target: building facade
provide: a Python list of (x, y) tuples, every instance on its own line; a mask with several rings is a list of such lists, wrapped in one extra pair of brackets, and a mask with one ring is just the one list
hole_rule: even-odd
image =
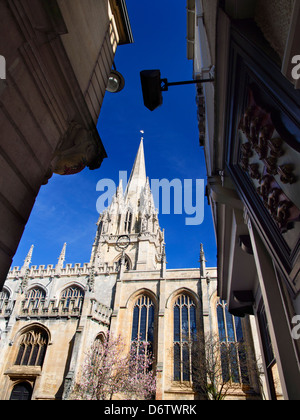
[[(0, 399), (16, 399), (51, 400), (68, 398), (72, 385), (80, 379), (81, 369), (87, 351), (98, 337), (109, 330), (115, 336), (122, 336), (129, 350), (132, 341), (140, 333), (153, 347), (157, 385), (156, 400), (182, 400), (199, 398), (192, 386), (192, 374), (189, 363), (186, 369), (184, 365), (191, 356), (187, 338), (196, 333), (209, 334), (220, 334), (224, 345), (236, 342), (245, 342), (254, 349), (256, 338), (249, 319), (241, 320), (230, 315), (226, 304), (218, 299), (216, 269), (206, 267), (203, 245), (200, 254), (200, 267), (193, 269), (167, 269), (164, 231), (161, 230), (145, 168), (143, 140), (140, 145), (127, 187), (120, 184), (110, 206), (99, 217), (95, 240), (92, 247), (90, 261), (82, 266), (78, 264), (65, 264), (66, 243), (55, 266), (31, 266), (33, 246), (22, 267), (15, 267), (10, 270), (0, 298)], [(246, 385), (241, 374), (241, 368), (237, 368), (234, 378), (235, 386), (229, 398), (260, 398), (261, 392), (256, 373), (250, 370)], [(235, 366), (241, 366), (238, 353)]]
[(299, 78), (295, 71), (295, 58), (300, 52), (299, 35), (300, 6), (298, 1), (290, 0), (267, 1), (237, 0), (214, 1), (198, 0), (188, 0), (188, 57), (194, 61), (194, 77), (199, 79), (209, 73), (214, 76), (214, 83), (198, 85), (197, 94), (200, 145), (204, 147), (208, 179), (207, 195), (211, 205), (218, 248), (218, 295), (227, 302), (230, 313), (238, 316), (255, 315), (267, 384), (268, 399), (276, 399), (282, 394), (285, 399), (300, 399), (300, 342), (295, 332), (300, 312), (299, 282), (300, 252), (299, 152), (300, 126), (299, 111), (300, 107)]
[(115, 53), (118, 45), (129, 43), (133, 41), (125, 0), (56, 0), (10, 1), (0, 0), (1, 23), (0, 28), (0, 52), (5, 70), (5, 79), (0, 78), (0, 128), (1, 132), (0, 149), (0, 211), (1, 215), (0, 238), (0, 287), (2, 287), (40, 188), (55, 173), (62, 175), (75, 174), (87, 167), (92, 170), (99, 168), (106, 155), (105, 149), (96, 127), (103, 99), (113, 66)]

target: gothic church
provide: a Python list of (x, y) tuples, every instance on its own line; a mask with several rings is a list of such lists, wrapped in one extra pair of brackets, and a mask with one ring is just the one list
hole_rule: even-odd
[[(0, 297), (0, 400), (57, 400), (67, 398), (72, 384), (78, 379), (85, 354), (97, 337), (109, 330), (114, 334), (124, 336), (129, 349), (133, 332), (142, 334), (153, 346), (156, 361), (157, 385), (156, 400), (183, 400), (196, 398), (190, 386), (180, 386), (191, 379), (183, 369), (185, 347), (183, 330), (189, 335), (196, 330), (205, 332), (217, 331), (221, 324), (226, 331), (233, 331), (233, 341), (238, 339), (237, 331), (249, 337), (251, 333), (249, 319), (239, 320), (226, 313), (226, 304), (217, 299), (217, 269), (206, 267), (203, 246), (201, 246), (199, 269), (167, 269), (164, 232), (160, 227), (158, 217), (146, 172), (143, 141), (141, 142), (126, 190), (120, 184), (109, 208), (100, 215), (95, 240), (92, 247), (90, 262), (83, 265), (65, 264), (66, 243), (56, 265), (38, 266), (31, 265), (33, 246), (22, 267), (14, 267), (10, 271)], [(244, 398), (245, 393), (240, 386), (235, 397)], [(242, 379), (236, 381), (242, 385)], [(174, 359), (175, 352), (179, 357)]]

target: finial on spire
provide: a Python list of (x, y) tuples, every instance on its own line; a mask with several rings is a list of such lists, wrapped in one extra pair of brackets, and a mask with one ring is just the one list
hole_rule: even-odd
[(167, 263), (166, 258), (166, 254), (165, 243), (162, 248), (161, 261), (161, 278), (166, 278), (166, 269)]
[(34, 249), (34, 245), (32, 245), (24, 261), (24, 263), (21, 269), (21, 276), (24, 276), (25, 280), (24, 283), (24, 287), (22, 286), (25, 291), (26, 288), (27, 276), (30, 269), (29, 267), (31, 263), (32, 259), (33, 249)]
[(206, 273), (206, 262), (204, 250), (203, 244), (201, 242), (200, 249), (200, 269), (201, 277), (205, 277)]
[(204, 248), (202, 242), (200, 245), (200, 256), (204, 255)]
[(129, 199), (134, 196), (137, 201), (146, 183), (146, 174), (145, 159), (144, 152), (143, 137), (142, 137), (138, 151), (132, 170), (127, 186), (125, 194), (125, 199)]
[(29, 268), (29, 266), (32, 260), (32, 256), (34, 247), (34, 245), (32, 245), (29, 251), (25, 260), (24, 259), (24, 263), (23, 268)]
[(58, 268), (63, 268), (64, 260), (65, 262), (66, 248), (67, 244), (65, 242), (64, 245), (62, 249), (61, 253), (58, 259), (57, 269)]
[(119, 184), (119, 186), (117, 188), (117, 194), (115, 195), (122, 195), (123, 197), (123, 181), (121, 177)]

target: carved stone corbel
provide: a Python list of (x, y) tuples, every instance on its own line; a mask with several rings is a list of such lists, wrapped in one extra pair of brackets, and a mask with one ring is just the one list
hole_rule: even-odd
[(274, 138), (268, 140), (268, 146), (270, 150), (270, 153), (272, 157), (278, 158), (284, 155), (284, 152), (282, 148), (283, 142), (281, 138)]
[(273, 178), (269, 175), (264, 175), (261, 181), (261, 184), (257, 191), (258, 191), (259, 195), (261, 195), (265, 201), (267, 199), (271, 186)]
[(274, 127), (270, 125), (266, 125), (264, 126), (263, 126), (259, 133), (258, 142), (258, 143), (255, 149), (259, 156), (260, 160), (267, 158), (268, 154), (268, 140), (271, 138), (274, 131)]
[(293, 204), (289, 201), (285, 200), (285, 201), (280, 202), (278, 207), (277, 210), (277, 214), (276, 219), (277, 221), (280, 225), (282, 229), (285, 228), (289, 219), (289, 210), (292, 206)]
[(249, 142), (242, 144), (241, 148), (242, 156), (247, 158), (251, 158), (253, 155), (253, 150), (252, 150), (250, 142)]
[(266, 168), (268, 174), (271, 175), (276, 175), (277, 173), (277, 159), (271, 156), (265, 159), (264, 160), (264, 161)]
[(259, 169), (259, 164), (254, 163), (254, 164), (249, 165), (249, 174), (251, 178), (259, 180), (261, 179), (261, 175)]
[(249, 158), (245, 157), (243, 157), (240, 162), (240, 164), (242, 168), (244, 171), (248, 171), (249, 167)]
[(101, 151), (92, 131), (88, 130), (78, 123), (73, 121), (70, 125), (62, 140), (60, 147), (56, 152), (52, 160), (50, 169), (47, 174), (48, 179), (55, 173), (61, 175), (72, 175), (81, 172), (85, 167), (89, 167), (91, 170), (99, 168), (105, 156), (103, 150)]
[(276, 188), (274, 188), (270, 193), (268, 196), (268, 200), (267, 205), (268, 203), (268, 208), (271, 212), (272, 214), (276, 214), (280, 198), (280, 196), (282, 192), (280, 189)]
[(278, 169), (278, 173), (280, 176), (280, 180), (285, 184), (292, 184), (296, 182), (296, 177), (293, 173), (294, 167), (292, 164), (284, 164), (286, 165), (279, 166)]

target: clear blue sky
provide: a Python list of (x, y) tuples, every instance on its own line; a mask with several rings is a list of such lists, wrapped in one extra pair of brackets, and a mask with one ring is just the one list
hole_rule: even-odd
[[(35, 245), (32, 262), (33, 265), (55, 265), (64, 243), (67, 242), (66, 263), (89, 263), (91, 250), (96, 231), (96, 223), (99, 216), (96, 209), (96, 203), (100, 193), (96, 191), (97, 182), (103, 178), (113, 179), (117, 183), (120, 170), (130, 172), (137, 152), (140, 140), (140, 130), (145, 130), (144, 141), (147, 176), (151, 179), (203, 179), (207, 180), (203, 152), (199, 145), (199, 139), (194, 85), (172, 87), (164, 95), (164, 105), (152, 113), (144, 107), (140, 82), (140, 70), (160, 68), (163, 77), (172, 82), (192, 79), (192, 62), (187, 60), (186, 33), (186, 2), (182, 0), (151, 0), (151, 2), (132, 0), (127, 0), (128, 11), (135, 43), (119, 47), (115, 60), (116, 68), (124, 75), (126, 82), (125, 90), (117, 94), (106, 93), (98, 124), (98, 129), (108, 155), (100, 169), (93, 171), (87, 169), (78, 175), (63, 177), (54, 175), (47, 186), (42, 187), (14, 259), (13, 266), (21, 266), (31, 245)], [(199, 266), (200, 243), (203, 242), (208, 266), (216, 266), (216, 248), (210, 208), (205, 197), (205, 220), (200, 226), (186, 226), (185, 221), (186, 215), (159, 215), (160, 227), (165, 229), (168, 268), (186, 268)]]

